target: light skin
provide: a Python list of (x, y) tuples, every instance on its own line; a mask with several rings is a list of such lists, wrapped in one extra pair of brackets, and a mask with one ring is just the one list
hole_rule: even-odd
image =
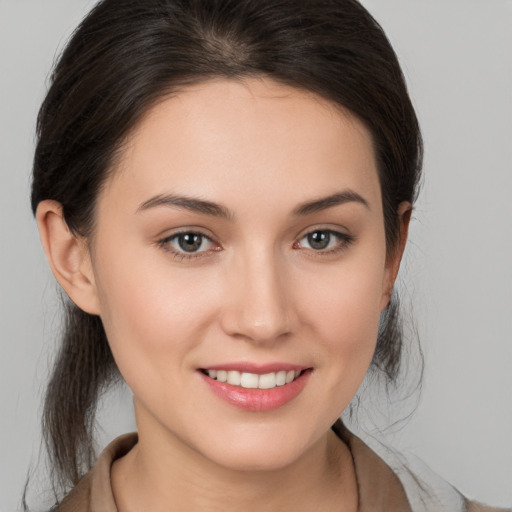
[[(139, 443), (112, 467), (112, 483), (119, 510), (246, 511), (263, 510), (357, 510), (357, 486), (350, 451), (329, 429), (354, 396), (370, 364), (375, 347), (380, 312), (387, 306), (405, 243), (411, 208), (407, 202), (399, 205), (400, 244), (387, 252), (381, 194), (370, 133), (355, 117), (318, 96), (265, 79), (217, 80), (189, 87), (152, 108), (129, 136), (115, 171), (98, 197), (94, 234), (87, 241), (68, 232), (58, 202), (42, 201), (37, 212), (42, 242), (56, 278), (74, 302), (85, 311), (101, 316), (116, 362), (134, 397)], [(269, 363), (284, 362), (312, 369), (304, 389), (292, 401), (270, 411), (245, 411), (215, 396), (205, 384), (200, 369), (233, 362)], [(195, 233), (197, 245), (189, 244), (183, 233)]]

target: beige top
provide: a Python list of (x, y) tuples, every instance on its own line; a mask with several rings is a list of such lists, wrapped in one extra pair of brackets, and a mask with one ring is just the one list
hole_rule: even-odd
[[(333, 429), (338, 436), (345, 442), (350, 449), (353, 457), (359, 493), (359, 507), (358, 512), (413, 512), (405, 491), (399, 479), (387, 464), (360, 439), (346, 429), (341, 422), (337, 422)], [(128, 453), (137, 442), (138, 438), (136, 433), (130, 433), (119, 437), (109, 444), (101, 454), (91, 471), (82, 478), (78, 484), (64, 500), (55, 512), (118, 512), (113, 495), (110, 478), (111, 467), (114, 461)], [(460, 512), (497, 512), (504, 509), (497, 509), (483, 506), (467, 500), (460, 495)], [(512, 508), (507, 511), (512, 512)]]

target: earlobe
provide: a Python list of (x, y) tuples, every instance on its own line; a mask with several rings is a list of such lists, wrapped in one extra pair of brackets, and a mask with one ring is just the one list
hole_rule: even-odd
[(388, 254), (386, 265), (385, 280), (383, 288), (383, 294), (381, 310), (385, 309), (389, 303), (393, 289), (398, 273), (400, 265), (407, 241), (409, 228), (412, 212), (412, 206), (410, 202), (405, 201), (399, 204), (397, 213), (399, 221), (399, 238), (396, 243), (395, 247), (389, 255)]
[(61, 204), (52, 200), (44, 200), (39, 203), (36, 215), (41, 241), (52, 272), (60, 285), (75, 304), (87, 313), (96, 315), (100, 313), (89, 250), (85, 241), (74, 235), (70, 230), (63, 216)]

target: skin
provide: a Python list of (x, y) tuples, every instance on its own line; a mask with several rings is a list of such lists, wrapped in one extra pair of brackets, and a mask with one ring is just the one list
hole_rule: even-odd
[[(112, 484), (120, 512), (172, 510), (261, 510), (261, 497), (265, 496), (265, 510), (357, 510), (357, 487), (350, 451), (329, 429), (354, 396), (369, 367), (375, 347), (380, 313), (387, 306), (407, 234), (410, 206), (404, 202), (399, 209), (402, 243), (387, 256), (380, 188), (370, 133), (355, 117), (318, 96), (264, 79), (239, 81), (218, 80), (190, 87), (151, 109), (128, 138), (117, 168), (98, 197), (96, 227), (91, 241), (73, 237), (63, 221), (59, 203), (43, 200), (37, 213), (43, 244), (55, 276), (74, 302), (85, 311), (101, 316), (118, 368), (133, 392), (140, 443), (112, 467)], [(289, 403), (270, 411), (248, 413), (217, 398), (204, 383), (198, 369), (235, 361), (259, 363), (285, 362), (313, 368), (304, 390)], [(169, 194), (212, 202), (220, 206), (226, 215), (213, 215), (153, 200)], [(179, 231), (202, 233), (207, 237), (192, 258), (184, 257), (175, 234)], [(343, 193), (346, 201), (297, 215), (300, 206), (335, 194)], [(313, 248), (306, 234), (332, 231), (327, 249)]]

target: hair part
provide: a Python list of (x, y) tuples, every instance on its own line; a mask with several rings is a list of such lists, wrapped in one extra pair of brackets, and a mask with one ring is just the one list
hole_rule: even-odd
[[(372, 134), (381, 189), (388, 251), (395, 249), (400, 237), (398, 206), (402, 201), (414, 202), (420, 178), (422, 159), (422, 142), (417, 120), (396, 55), (380, 26), (356, 0), (151, 0), (102, 0), (89, 13), (72, 36), (54, 69), (49, 90), (40, 110), (37, 123), (37, 145), (34, 159), (31, 203), (34, 213), (41, 200), (52, 199), (61, 203), (66, 224), (78, 236), (89, 238), (94, 232), (96, 200), (101, 189), (113, 171), (124, 141), (146, 112), (160, 100), (188, 85), (216, 78), (237, 79), (248, 77), (267, 77), (284, 84), (311, 91), (341, 106), (362, 121)], [(99, 317), (88, 315), (69, 302), (66, 307), (65, 330), (46, 394), (43, 424), (45, 438), (59, 493), (74, 485), (91, 466), (94, 456), (92, 444), (95, 409), (99, 394), (115, 380), (118, 373)], [(372, 367), (394, 382), (400, 369), (402, 342), (396, 307), (392, 303), (383, 316)]]

